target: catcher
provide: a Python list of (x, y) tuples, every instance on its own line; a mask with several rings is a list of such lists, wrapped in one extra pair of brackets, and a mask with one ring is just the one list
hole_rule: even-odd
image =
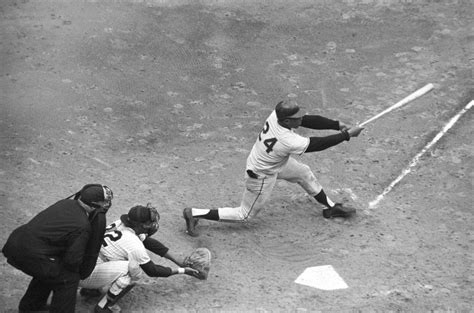
[[(171, 253), (167, 247), (157, 240), (150, 237), (160, 228), (158, 224), (160, 217), (156, 209), (149, 204), (146, 206), (138, 205), (131, 208), (128, 213), (121, 216), (118, 220), (107, 227), (97, 263), (91, 275), (79, 283), (81, 296), (101, 296), (103, 290), (108, 288), (107, 292), (100, 300), (94, 308), (94, 312), (113, 312), (117, 307), (116, 302), (135, 286), (148, 277), (167, 277), (178, 274), (185, 274), (201, 279), (207, 279), (210, 263), (211, 255), (209, 250), (205, 248), (196, 249), (191, 255), (185, 258), (180, 258)], [(179, 266), (178, 268), (171, 268), (155, 264), (149, 257), (147, 250), (167, 259)]]

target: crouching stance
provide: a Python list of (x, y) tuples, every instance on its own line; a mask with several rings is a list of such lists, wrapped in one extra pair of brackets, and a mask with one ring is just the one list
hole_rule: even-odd
[[(184, 267), (184, 259), (176, 257), (170, 253), (168, 248), (158, 241), (149, 237), (158, 231), (159, 214), (156, 209), (150, 205), (144, 206), (139, 205), (131, 208), (128, 213), (121, 216), (119, 220), (108, 226), (105, 234), (97, 263), (91, 275), (79, 283), (81, 295), (101, 295), (101, 290), (108, 289), (106, 293), (95, 306), (94, 312), (112, 312), (112, 307), (116, 305), (117, 301), (133, 288), (137, 284), (148, 277), (167, 277), (177, 274), (197, 275), (198, 271), (188, 267)], [(173, 261), (179, 268), (164, 267), (156, 264), (150, 259), (147, 250)]]

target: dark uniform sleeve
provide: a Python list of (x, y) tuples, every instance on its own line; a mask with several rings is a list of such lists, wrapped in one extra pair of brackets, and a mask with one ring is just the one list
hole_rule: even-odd
[(324, 130), (339, 130), (339, 122), (322, 116), (316, 115), (305, 115), (304, 117), (303, 115), (301, 126), (306, 128)]
[(83, 256), (79, 271), (81, 279), (87, 278), (92, 272), (96, 264), (100, 249), (102, 244), (106, 226), (106, 218), (105, 211), (98, 211), (92, 216), (91, 221), (91, 232), (90, 237), (85, 248), (85, 252)]
[(63, 265), (69, 271), (77, 273), (82, 263), (84, 257), (84, 253), (90, 237), (91, 231), (90, 227), (78, 230), (72, 234), (71, 234), (67, 249), (64, 254), (62, 259)]
[(324, 137), (310, 137), (310, 142), (305, 152), (305, 153), (309, 152), (320, 151), (324, 150), (328, 148), (336, 145), (346, 140), (347, 142), (350, 138), (350, 137), (346, 130), (342, 132), (338, 134), (336, 134)]
[[(322, 137), (310, 137), (310, 142), (305, 152), (310, 152), (321, 151), (336, 145), (346, 140), (351, 139), (347, 131), (336, 134), (328, 136)], [(339, 122), (319, 115), (303, 115), (301, 126), (306, 128), (322, 130), (339, 130), (340, 126)]]
[(171, 268), (162, 266), (156, 264), (151, 261), (148, 261), (150, 262), (140, 265), (140, 266), (145, 273), (150, 277), (167, 277), (171, 276), (172, 272)]
[(146, 249), (162, 257), (166, 256), (165, 255), (169, 250), (169, 248), (168, 248), (162, 244), (162, 243), (155, 239), (150, 237), (147, 237), (143, 242), (144, 245)]

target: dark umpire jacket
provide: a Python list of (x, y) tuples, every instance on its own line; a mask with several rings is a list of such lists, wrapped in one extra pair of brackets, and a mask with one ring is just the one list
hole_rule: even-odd
[(72, 280), (86, 279), (92, 272), (96, 263), (105, 230), (106, 223), (105, 210), (97, 209), (88, 216), (85, 210), (77, 200), (65, 199), (59, 201), (41, 212), (26, 224), (19, 227), (12, 232), (2, 250), (8, 263), (29, 275), (39, 279), (48, 280), (53, 280), (60, 274), (69, 274)]

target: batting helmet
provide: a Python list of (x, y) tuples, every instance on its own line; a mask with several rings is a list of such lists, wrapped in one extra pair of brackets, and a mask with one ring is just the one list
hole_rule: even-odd
[(295, 100), (287, 99), (282, 101), (281, 101), (276, 105), (275, 109), (278, 120), (291, 119), (295, 119), (303, 117), (305, 113), (298, 105)]

